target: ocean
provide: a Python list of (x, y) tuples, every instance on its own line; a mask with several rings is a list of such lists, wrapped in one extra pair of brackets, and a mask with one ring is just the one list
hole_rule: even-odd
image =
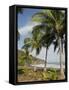
[[(60, 69), (60, 64), (55, 64), (51, 63), (53, 64), (49, 63), (47, 64), (47, 68), (53, 68)], [(45, 64), (39, 64), (37, 65), (30, 65), (33, 67), (39, 67), (37, 68), (42, 67), (43, 69), (44, 65)], [(63, 68), (65, 68), (65, 64), (63, 64)]]

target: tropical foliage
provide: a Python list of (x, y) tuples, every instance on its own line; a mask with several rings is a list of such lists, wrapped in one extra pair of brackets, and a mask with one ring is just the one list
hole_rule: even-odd
[[(64, 39), (65, 31), (65, 12), (62, 10), (42, 10), (41, 12), (37, 13), (34, 15), (33, 14), (32, 20), (36, 22), (40, 22), (42, 26), (43, 24), (44, 26), (49, 28), (50, 29), (45, 28), (45, 30), (43, 26), (42, 31), (43, 31), (47, 30), (47, 34), (49, 35), (46, 37), (46, 33), (45, 36), (45, 40), (44, 37), (42, 40), (46, 41), (45, 42), (44, 42), (46, 45), (47, 40), (46, 40), (47, 38), (48, 37), (49, 37), (48, 42), (48, 44), (50, 39), (51, 41), (51, 43), (50, 44), (54, 42), (54, 52), (58, 46), (60, 57), (60, 73), (63, 74), (62, 60), (63, 46), (64, 42), (63, 44), (65, 37)], [(52, 37), (51, 35), (52, 35), (54, 36)], [(51, 34), (49, 33), (53, 33)], [(48, 47), (47, 45), (46, 47)], [(50, 38), (51, 37), (51, 40)], [(47, 54), (46, 55), (47, 57)]]

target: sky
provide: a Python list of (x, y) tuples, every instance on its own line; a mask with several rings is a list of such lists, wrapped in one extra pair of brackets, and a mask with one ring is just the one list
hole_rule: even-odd
[[(31, 33), (32, 29), (35, 25), (40, 24), (38, 23), (32, 22), (32, 17), (35, 13), (40, 12), (41, 9), (31, 9), (25, 8), (27, 9), (23, 9), (23, 13), (21, 15), (19, 12), (18, 17), (18, 30), (20, 34), (20, 40), (18, 40), (18, 49), (21, 50), (21, 48), (24, 44), (24, 39), (28, 37), (31, 37)], [(48, 53), (48, 63), (60, 63), (59, 58), (59, 53), (58, 55), (56, 50), (55, 54), (53, 48), (55, 46), (51, 45), (49, 48)], [(43, 60), (45, 59), (45, 51), (46, 53), (45, 49), (46, 50), (43, 46), (42, 49), (39, 55), (36, 56), (35, 52), (35, 48), (32, 52), (29, 53), (32, 54), (34, 56)], [(64, 53), (63, 55), (63, 63), (64, 61)]]

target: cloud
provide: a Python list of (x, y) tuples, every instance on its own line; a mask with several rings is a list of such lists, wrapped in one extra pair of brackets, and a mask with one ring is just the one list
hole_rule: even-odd
[(20, 28), (18, 28), (18, 30), (20, 34), (20, 40), (18, 42), (18, 49), (19, 49), (23, 46), (24, 42), (24, 39), (28, 37), (31, 37), (32, 28), (36, 25), (38, 25), (40, 23), (28, 22), (26, 25)]
[(26, 25), (18, 29), (18, 31), (19, 31), (21, 35), (26, 35), (30, 32), (31, 32), (33, 27), (37, 25), (38, 25), (38, 23), (30, 22), (29, 21)]

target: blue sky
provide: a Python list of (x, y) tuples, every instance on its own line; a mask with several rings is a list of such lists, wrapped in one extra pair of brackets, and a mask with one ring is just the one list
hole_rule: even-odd
[(41, 10), (39, 9), (26, 9), (28, 8), (24, 9), (22, 14), (18, 14), (18, 28), (22, 27), (28, 23), (30, 20), (31, 22), (31, 19), (32, 15), (33, 15)]
[(18, 42), (18, 49), (20, 49), (21, 48), (23, 44), (24, 38), (31, 36), (32, 27), (35, 25), (37, 25), (31, 21), (33, 20), (31, 20), (33, 15), (41, 10), (39, 9), (29, 9), (25, 8), (27, 9), (23, 9), (23, 13), (21, 15), (19, 12), (18, 17), (18, 29), (20, 33), (20, 40)]
[[(32, 22), (31, 18), (32, 20), (32, 15), (33, 15), (41, 10), (42, 9), (26, 9), (28, 8), (24, 9), (22, 14), (18, 14), (18, 30), (20, 33), (20, 40), (18, 42), (18, 49), (22, 49), (20, 48), (25, 44), (23, 42), (25, 38), (30, 37), (31, 36), (31, 32), (33, 27), (39, 23)], [(54, 63), (52, 62), (56, 63), (54, 62), (60, 63), (59, 58), (59, 53), (58, 55), (56, 51), (54, 54), (53, 45), (51, 45), (48, 51), (48, 62), (51, 62)], [(35, 51), (34, 49), (33, 52), (29, 53), (32, 54), (34, 56), (35, 56), (38, 58), (45, 59), (45, 48), (42, 48), (42, 49), (39, 55), (37, 56), (36, 56)], [(64, 60), (64, 55), (63, 57), (63, 62)], [(56, 60), (56, 61), (55, 62), (55, 60)]]

